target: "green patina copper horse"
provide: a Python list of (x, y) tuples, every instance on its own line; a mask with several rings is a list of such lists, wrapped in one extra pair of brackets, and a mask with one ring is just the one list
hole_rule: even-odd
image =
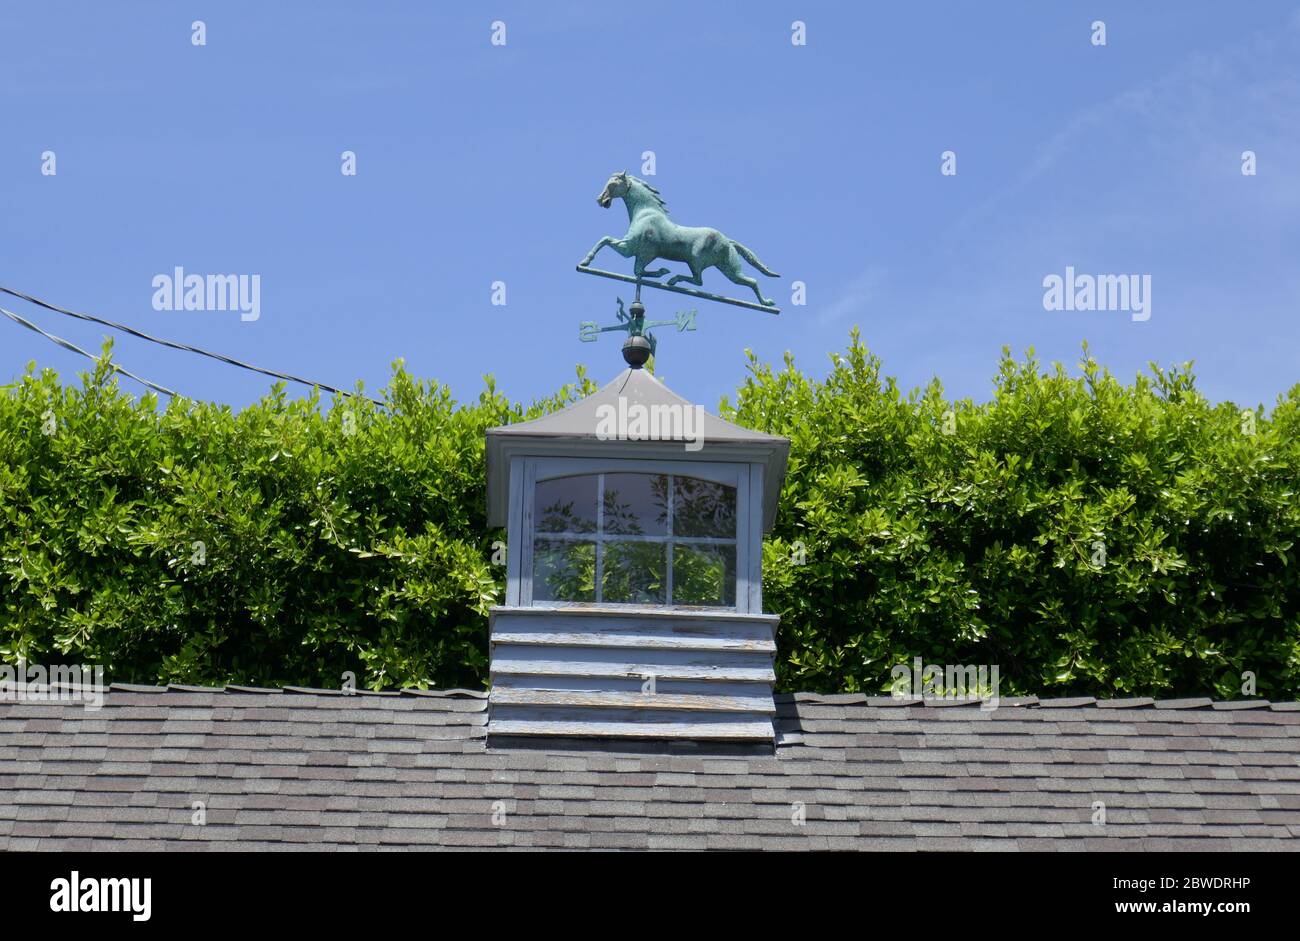
[(601, 249), (608, 245), (624, 257), (635, 257), (634, 271), (637, 278), (657, 278), (670, 273), (665, 267), (647, 272), (646, 265), (658, 258), (687, 263), (692, 275), (678, 274), (668, 280), (669, 287), (681, 281), (699, 286), (703, 285), (702, 273), (709, 267), (716, 267), (734, 283), (751, 287), (763, 306), (775, 307), (775, 302), (762, 296), (757, 280), (741, 271), (742, 258), (767, 277), (780, 277), (761, 263), (751, 250), (713, 228), (680, 226), (669, 219), (666, 205), (654, 187), (624, 171), (612, 175), (598, 198), (598, 204), (607, 209), (615, 198), (623, 198), (629, 217), (629, 228), (622, 239), (607, 235), (599, 241), (580, 264), (587, 267)]

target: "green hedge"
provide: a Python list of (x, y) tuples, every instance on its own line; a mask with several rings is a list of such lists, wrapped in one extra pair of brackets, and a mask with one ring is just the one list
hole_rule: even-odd
[[(939, 383), (905, 396), (857, 340), (822, 382), (810, 381), (788, 360), (781, 372), (755, 362), (728, 418), (792, 438), (792, 456), (776, 530), (765, 549), (765, 605), (782, 614), (779, 678), (784, 689), (877, 691), (888, 687), (889, 666), (922, 656), (926, 663), (999, 665), (1003, 695), (1206, 695), (1240, 699), (1248, 671), (1260, 696), (1295, 699), (1300, 691), (1300, 576), (1295, 543), (1300, 531), (1300, 385), (1292, 388), (1269, 414), (1205, 401), (1187, 370), (1159, 370), (1124, 386), (1085, 354), (1080, 378), (1004, 355), (989, 403), (948, 402)], [(803, 543), (804, 566), (792, 564), (797, 541)]]
[[(755, 362), (725, 417), (792, 438), (790, 469), (775, 532), (765, 546), (765, 607), (782, 615), (778, 675), (785, 690), (887, 690), (890, 667), (921, 655), (926, 663), (999, 665), (1003, 693), (1241, 697), (1244, 671), (1255, 675), (1259, 696), (1294, 699), (1300, 691), (1300, 583), (1294, 544), (1300, 525), (1299, 385), (1267, 413), (1207, 403), (1186, 370), (1160, 371), (1123, 385), (1085, 357), (1080, 379), (1005, 355), (988, 403), (948, 402), (938, 384), (904, 395), (855, 336), (823, 381)], [(456, 404), (445, 387), (417, 382), (397, 366), (381, 409), (352, 399), (324, 411), (318, 399), (288, 399), (280, 388), (244, 411), (177, 400), (161, 411), (151, 395), (137, 400), (119, 391), (106, 359), (76, 387), (34, 369), (0, 396), (0, 660), (103, 663), (115, 681), (337, 686), (347, 670), (364, 686), (483, 686), (487, 674), (486, 609), (501, 597), (504, 569), (493, 564), (493, 543), (505, 535), (485, 526), (484, 430), (559, 407), (594, 389), (586, 376), (526, 410), (510, 403), (489, 384), (476, 403)]]
[(419, 383), (398, 367), (385, 394), (387, 411), (355, 398), (323, 413), (316, 398), (291, 400), (279, 387), (259, 403), (235, 414), (228, 407), (174, 400), (161, 412), (152, 394), (137, 401), (119, 392), (104, 360), (79, 388), (61, 386), (53, 372), (29, 373), (0, 400), (0, 656), (8, 661), (104, 663), (107, 677), (115, 681), (339, 686), (346, 670), (370, 688), (410, 685), (482, 687), (487, 673), (485, 611), (500, 596), (502, 569), (491, 566), (492, 542), (504, 537), (486, 526), (484, 434), (488, 427), (541, 414), (595, 389), (583, 379), (525, 413), (510, 404), (489, 384), (476, 403), (458, 407), (446, 388)]

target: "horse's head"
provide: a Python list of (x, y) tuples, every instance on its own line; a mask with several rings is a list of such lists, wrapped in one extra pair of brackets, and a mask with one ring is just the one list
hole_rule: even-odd
[(603, 208), (609, 208), (613, 199), (626, 196), (630, 189), (630, 181), (627, 171), (622, 171), (611, 176), (598, 198), (598, 204)]

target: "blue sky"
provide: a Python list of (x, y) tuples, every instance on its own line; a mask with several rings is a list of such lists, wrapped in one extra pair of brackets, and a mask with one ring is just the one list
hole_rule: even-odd
[[(511, 397), (526, 400), (552, 392), (583, 362), (601, 383), (623, 368), (615, 338), (578, 343), (581, 320), (611, 321), (622, 287), (572, 270), (601, 235), (624, 233), (622, 204), (603, 211), (594, 199), (612, 171), (641, 172), (643, 151), (655, 152), (657, 185), (680, 224), (713, 226), (748, 245), (783, 277), (762, 287), (783, 303), (779, 317), (652, 292), (645, 295), (651, 317), (698, 307), (696, 334), (661, 333), (659, 373), (680, 393), (712, 408), (744, 378), (744, 347), (775, 363), (786, 350), (818, 376), (854, 326), (907, 388), (938, 375), (951, 395), (986, 398), (1002, 345), (1073, 364), (1086, 338), (1097, 358), (1126, 380), (1147, 364), (1192, 360), (1209, 397), (1266, 405), (1300, 378), (1300, 4), (1179, 2), (697, 3), (168, 2), (123, 4), (45, 2), (1, 7), (0, 283), (144, 330), (336, 385), (382, 387), (393, 359), (470, 399), (490, 372)], [(194, 397), (242, 405), (264, 394), (270, 379), (120, 336), (116, 356), (125, 367)], [(178, 265), (192, 273), (261, 275), (261, 318), (248, 324), (234, 312), (154, 311), (152, 279)], [(1044, 276), (1077, 272), (1151, 275), (1151, 319), (1135, 323), (1126, 312), (1044, 311)], [(0, 382), (19, 375), (31, 359), (69, 376), (86, 362), (0, 319)], [(6, 298), (0, 303), (93, 350), (104, 331)], [(791, 281), (807, 283), (807, 306), (790, 306)], [(341, 151), (356, 152), (357, 176), (340, 174)], [(1257, 176), (1241, 174), (1241, 151), (1257, 153)], [(191, 45), (191, 21), (205, 21), (207, 46)], [(957, 175), (940, 174), (942, 151), (956, 152)], [(506, 46), (490, 44), (492, 21), (505, 21)], [(1091, 45), (1092, 21), (1106, 22), (1106, 46)], [(807, 45), (791, 44), (792, 21), (806, 22)], [(41, 175), (42, 152), (56, 153), (57, 176)], [(506, 282), (506, 306), (492, 306), (492, 281)], [(620, 271), (631, 265), (607, 250), (598, 262)], [(705, 286), (736, 290), (712, 270)]]

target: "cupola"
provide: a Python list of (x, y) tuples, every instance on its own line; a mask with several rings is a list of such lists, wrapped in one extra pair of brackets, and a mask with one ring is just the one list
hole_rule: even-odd
[(682, 399), (643, 369), (632, 367), (594, 394), (560, 412), (487, 431), (488, 524), (507, 527), (507, 599), (490, 613), (491, 673), (488, 737), (543, 736), (772, 741), (774, 663), (778, 617), (762, 613), (762, 538), (774, 522), (790, 442), (727, 422)]

